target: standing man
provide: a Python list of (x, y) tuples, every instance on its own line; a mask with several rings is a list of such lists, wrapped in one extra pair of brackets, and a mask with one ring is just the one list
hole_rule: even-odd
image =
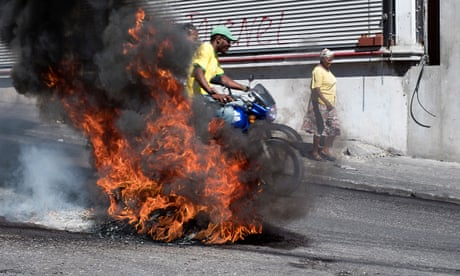
[[(304, 119), (303, 129), (307, 132), (313, 134), (313, 145), (312, 156), (314, 160), (319, 161), (324, 159), (332, 161), (337, 160), (330, 151), (336, 136), (340, 135), (340, 125), (337, 116), (337, 112), (335, 108), (336, 102), (336, 79), (334, 75), (330, 70), (334, 55), (329, 49), (323, 49), (320, 54), (320, 64), (316, 65), (312, 71), (311, 86), (311, 95), (307, 113)], [(320, 151), (321, 136), (325, 136), (325, 143)]]
[(219, 53), (225, 54), (229, 49), (233, 42), (237, 41), (237, 38), (233, 36), (228, 28), (222, 25), (214, 27), (211, 33), (210, 41), (202, 43), (198, 48), (192, 60), (192, 64), (191, 73), (188, 78), (187, 83), (187, 91), (189, 96), (198, 95), (202, 95), (211, 101), (218, 101), (224, 103), (232, 101), (232, 98), (228, 95), (220, 94), (211, 83), (211, 79), (215, 79), (224, 85), (230, 88), (248, 92), (249, 87), (238, 83), (226, 75), (221, 67), (218, 57)]

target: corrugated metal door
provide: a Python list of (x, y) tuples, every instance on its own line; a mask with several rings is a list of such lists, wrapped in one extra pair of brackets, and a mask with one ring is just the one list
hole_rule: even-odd
[(239, 41), (232, 47), (232, 54), (303, 51), (316, 50), (323, 47), (328, 47), (336, 49), (352, 48), (356, 47), (360, 36), (364, 34), (372, 35), (383, 32), (382, 16), (383, 12), (383, 0), (306, 0), (302, 1), (284, 0), (251, 1), (245, 0), (214, 1), (204, 0), (177, 1), (172, 0), (163, 0), (159, 1), (143, 1), (147, 12), (161, 11), (181, 22), (192, 22), (199, 30), (201, 40), (207, 40), (213, 26), (223, 24), (230, 28), (233, 34), (239, 37)]
[[(323, 47), (329, 47), (335, 49), (348, 49), (356, 47), (359, 37), (363, 34), (374, 34), (383, 32), (382, 16), (383, 12), (383, 0), (306, 0), (302, 1), (284, 0), (268, 0), (264, 1), (232, 0), (223, 1), (207, 0), (190, 0), (186, 1), (166, 0), (125, 0), (126, 5), (142, 5), (148, 13), (161, 12), (172, 17), (179, 22), (191, 22), (199, 29), (201, 40), (208, 40), (210, 32), (213, 26), (223, 24), (229, 27), (239, 40), (232, 48), (231, 53), (239, 55), (243, 54), (310, 51), (315, 51)], [(4, 45), (0, 43), (0, 67), (10, 66), (13, 62), (13, 55)]]
[(4, 44), (0, 42), (0, 68), (11, 67), (14, 63), (15, 59), (13, 53), (10, 48), (9, 48)]

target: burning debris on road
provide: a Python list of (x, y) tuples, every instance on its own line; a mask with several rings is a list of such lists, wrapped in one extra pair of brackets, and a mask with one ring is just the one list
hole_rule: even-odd
[[(231, 151), (217, 140), (212, 139), (212, 134), (227, 130), (222, 121), (205, 116), (206, 112), (198, 111), (184, 92), (181, 81), (186, 75), (193, 48), (172, 19), (144, 13), (142, 9), (125, 8), (117, 1), (63, 1), (59, 0), (37, 1), (1, 1), (1, 38), (17, 52), (19, 62), (14, 66), (12, 76), (15, 88), (20, 93), (37, 97), (40, 110), (49, 117), (63, 116), (88, 138), (92, 149), (94, 166), (98, 174), (97, 185), (109, 200), (108, 213), (113, 219), (131, 225), (139, 235), (147, 235), (156, 240), (169, 242), (186, 237), (205, 243), (218, 244), (237, 241), (262, 232), (261, 189), (257, 176), (257, 168), (251, 167), (242, 149), (245, 143), (238, 141)], [(196, 125), (206, 123), (206, 128)]]

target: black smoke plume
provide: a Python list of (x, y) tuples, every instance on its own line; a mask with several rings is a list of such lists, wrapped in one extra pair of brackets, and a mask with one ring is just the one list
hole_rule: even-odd
[[(17, 57), (17, 61), (12, 70), (13, 85), (20, 94), (36, 97), (42, 117), (69, 121), (66, 113), (54, 90), (44, 81), (44, 77), (51, 69), (63, 67), (62, 60), (69, 60), (78, 65), (77, 78), (66, 80), (76, 87), (83, 86), (88, 93), (88, 101), (93, 107), (103, 109), (109, 108), (121, 111), (116, 123), (117, 130), (134, 141), (145, 127), (144, 116), (160, 116), (155, 113), (158, 102), (154, 101), (143, 84), (144, 80), (127, 68), (133, 58), (142, 60), (142, 64), (154, 64), (157, 68), (169, 70), (179, 81), (186, 78), (194, 47), (186, 38), (182, 30), (174, 20), (163, 15), (148, 14), (142, 23), (143, 34), (149, 37), (149, 43), (137, 42), (137, 47), (127, 55), (123, 53), (123, 47), (133, 39), (128, 33), (128, 29), (133, 27), (137, 8), (134, 4), (126, 5), (123, 1), (109, 0), (48, 0), (44, 1), (28, 0), (1, 0), (0, 5), (0, 39), (10, 47)], [(265, 210), (266, 219), (270, 220), (270, 216), (274, 214), (281, 220), (303, 216), (305, 209), (302, 205), (292, 204), (288, 208), (274, 196), (260, 199), (258, 208)], [(209, 135), (205, 126), (213, 116), (213, 112), (199, 103), (194, 103), (194, 115), (191, 119), (198, 133), (197, 142), (207, 142)], [(241, 132), (227, 127), (222, 137), (226, 145), (224, 149), (230, 153), (239, 150), (251, 152), (251, 144)], [(157, 55), (161, 42), (166, 40), (171, 41), (172, 47), (164, 48), (161, 56)], [(243, 178), (251, 182), (258, 176), (249, 171)], [(153, 34), (150, 27), (154, 27), (155, 31)], [(115, 134), (108, 131), (107, 136)], [(153, 172), (152, 176), (158, 175)], [(270, 205), (267, 209), (265, 204)]]
[[(132, 90), (129, 94), (125, 93), (136, 81), (126, 74), (125, 67), (130, 58), (122, 55), (122, 42), (130, 40), (127, 31), (132, 25), (137, 7), (133, 5), (124, 5), (123, 1), (109, 0), (68, 0), (64, 1), (56, 0), (39, 1), (25, 0), (2, 0), (1, 4), (0, 19), (0, 39), (9, 46), (15, 54), (18, 60), (12, 69), (12, 77), (14, 86), (19, 93), (38, 97), (42, 114), (54, 116), (61, 110), (58, 103), (49, 100), (53, 97), (53, 90), (48, 88), (42, 77), (48, 72), (50, 67), (57, 67), (62, 60), (72, 58), (80, 64), (85, 83), (91, 84), (97, 91), (95, 98), (103, 99), (108, 104), (125, 105), (127, 109), (138, 109), (146, 91)], [(175, 46), (159, 60), (154, 54), (156, 49), (141, 48), (142, 56), (146, 61), (158, 64), (172, 71), (179, 78), (184, 78), (193, 49), (182, 34), (180, 27), (172, 21), (164, 18), (149, 16), (143, 24), (155, 26), (159, 32), (155, 34), (159, 42), (166, 37), (171, 38)], [(148, 47), (156, 47), (153, 43)]]

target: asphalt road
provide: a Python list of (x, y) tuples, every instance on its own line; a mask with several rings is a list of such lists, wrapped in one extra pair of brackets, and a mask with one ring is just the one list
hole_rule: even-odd
[[(248, 237), (246, 241), (228, 245), (208, 246), (181, 241), (168, 244), (160, 243), (122, 231), (109, 231), (113, 225), (96, 225), (90, 230), (73, 232), (51, 229), (44, 229), (31, 224), (20, 223), (22, 218), (16, 215), (17, 223), (5, 219), (5, 215), (0, 215), (0, 274), (9, 275), (253, 275), (460, 275), (460, 205), (402, 197), (340, 189), (311, 183), (306, 179), (303, 188), (291, 198), (281, 199), (271, 206), (283, 220), (271, 218), (267, 221), (262, 235)], [(48, 167), (64, 172), (67, 168), (78, 169), (82, 178), (73, 178), (67, 189), (79, 191), (68, 195), (57, 194), (75, 199), (77, 194), (91, 194), (92, 181), (84, 139), (60, 122), (52, 121), (44, 122), (38, 115), (33, 101), (18, 98), (11, 94), (2, 94), (0, 101), (0, 211), (11, 209), (8, 215), (21, 214), (26, 200), (16, 199), (7, 191), (18, 184), (16, 170), (24, 163), (45, 164), (52, 154), (58, 162), (38, 168), (42, 170)], [(25, 149), (36, 145), (45, 146), (46, 151), (33, 155), (34, 151), (27, 151), (28, 160), (20, 159)], [(43, 191), (35, 191), (36, 185), (25, 187), (42, 195), (50, 195), (53, 187), (48, 187)], [(58, 196), (42, 202), (33, 197), (33, 203), (47, 204), (61, 201)], [(32, 210), (32, 215), (37, 216), (37, 210)]]
[(87, 234), (43, 229), (4, 222), (0, 226), (0, 273), (7, 275), (214, 275), (445, 275), (458, 275), (460, 271), (460, 231), (458, 222), (460, 218), (460, 206), (415, 199), (394, 197), (318, 186), (311, 192), (315, 201), (314, 208), (303, 218), (284, 225), (267, 226), (264, 234), (250, 237), (245, 241), (232, 245), (206, 246), (198, 244), (180, 243), (163, 244), (129, 234), (106, 235), (101, 231)]

